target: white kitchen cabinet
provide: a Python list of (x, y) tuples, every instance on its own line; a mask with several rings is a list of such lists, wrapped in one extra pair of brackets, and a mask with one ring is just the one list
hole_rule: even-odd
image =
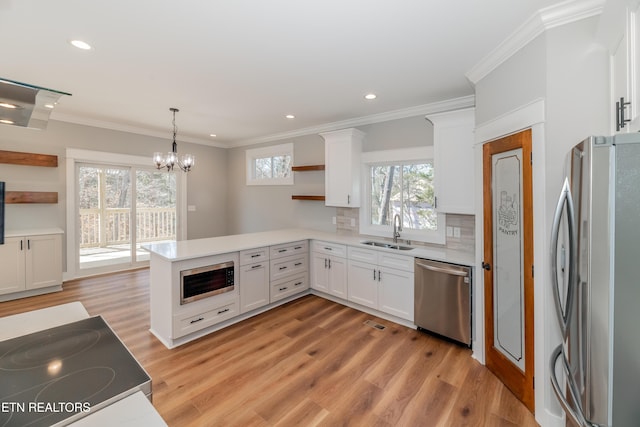
[(308, 241), (304, 240), (270, 247), (270, 287), (269, 294), (270, 302), (272, 303), (301, 292), (309, 288), (309, 283), (308, 279), (309, 273)]
[(360, 206), (360, 160), (364, 133), (354, 128), (322, 133), (320, 135), (325, 139), (325, 205), (330, 206), (355, 208)]
[(437, 211), (443, 213), (474, 214), (474, 144), (475, 108), (459, 110), (425, 116), (434, 125), (434, 182)]
[(414, 317), (413, 305), (414, 295), (414, 275), (413, 270), (414, 262), (413, 257), (406, 256), (350, 246), (348, 250), (348, 300), (355, 303), (368, 307), (408, 320), (413, 321)]
[(273, 302), (283, 299), (301, 292), (309, 288), (308, 276), (307, 272), (296, 275), (277, 281), (271, 283), (270, 300)]
[(347, 277), (346, 246), (338, 244), (319, 241), (312, 242), (311, 269), (311, 288), (342, 298), (347, 299)]
[(378, 309), (383, 312), (412, 321), (414, 320), (414, 273), (412, 272), (394, 269), (380, 266), (378, 273), (379, 286), (378, 289)]
[(607, 3), (599, 31), (599, 38), (609, 49), (611, 57), (611, 103), (612, 131), (617, 133), (636, 132), (640, 130), (640, 72), (640, 3), (636, 0), (628, 0)]
[(6, 237), (4, 245), (0, 245), (0, 269), (3, 273), (0, 277), (0, 294), (10, 294), (18, 292), (24, 292), (54, 286), (62, 285), (62, 263), (61, 259), (62, 253), (61, 234), (31, 234), (27, 236), (18, 236)]
[(269, 263), (270, 253), (270, 247), (261, 247), (253, 249), (240, 251), (239, 255), (240, 269), (239, 279), (240, 301), (240, 313), (244, 313), (261, 307), (270, 303), (270, 267)]
[(348, 260), (348, 300), (367, 307), (378, 309), (378, 265), (352, 260)]

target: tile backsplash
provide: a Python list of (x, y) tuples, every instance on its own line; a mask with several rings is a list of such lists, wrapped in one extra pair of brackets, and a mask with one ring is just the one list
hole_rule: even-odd
[[(475, 215), (450, 214), (446, 214), (446, 227), (451, 227), (451, 232), (455, 229), (459, 229), (459, 238), (457, 232), (455, 235), (447, 236), (445, 247), (449, 249), (474, 252), (475, 248)], [(359, 233), (359, 208), (336, 208), (336, 233), (344, 235), (352, 235), (357, 236)], [(412, 244), (419, 244), (422, 242), (412, 241)]]

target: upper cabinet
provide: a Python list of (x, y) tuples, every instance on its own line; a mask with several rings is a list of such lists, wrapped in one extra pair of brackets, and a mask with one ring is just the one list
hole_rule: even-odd
[(601, 21), (599, 32), (599, 38), (609, 49), (611, 56), (611, 79), (612, 131), (617, 133), (640, 131), (640, 8), (638, 0), (615, 0), (607, 3)]
[(475, 110), (472, 108), (429, 115), (425, 117), (434, 125), (434, 182), (437, 211), (444, 213), (474, 214), (474, 155), (473, 148), (474, 142)]
[(360, 206), (360, 162), (363, 138), (365, 134), (359, 130), (351, 128), (337, 131), (327, 132), (319, 134), (325, 139), (325, 206), (331, 206), (356, 208)]

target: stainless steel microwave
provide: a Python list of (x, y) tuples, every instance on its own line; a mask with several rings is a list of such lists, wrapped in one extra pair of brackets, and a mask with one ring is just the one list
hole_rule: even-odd
[(183, 305), (198, 300), (234, 290), (234, 261), (230, 261), (222, 263), (180, 271), (180, 304)]

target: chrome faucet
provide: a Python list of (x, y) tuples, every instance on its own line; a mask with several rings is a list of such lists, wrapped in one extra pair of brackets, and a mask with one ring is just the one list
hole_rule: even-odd
[(402, 231), (401, 221), (399, 215), (395, 214), (393, 221), (393, 239), (394, 243), (398, 244), (398, 239), (400, 236), (400, 231)]

